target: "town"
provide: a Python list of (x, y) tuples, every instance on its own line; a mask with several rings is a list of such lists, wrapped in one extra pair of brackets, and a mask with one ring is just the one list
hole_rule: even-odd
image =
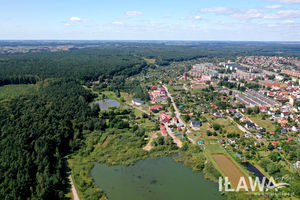
[[(243, 57), (237, 57), (235, 62), (230, 61), (215, 63), (211, 62), (185, 63), (175, 63), (170, 66), (178, 66), (159, 77), (149, 75), (143, 79), (149, 95), (150, 100), (145, 102), (138, 99), (133, 99), (132, 103), (142, 110), (149, 110), (151, 116), (160, 122), (159, 128), (161, 137), (171, 137), (176, 145), (180, 148), (187, 142), (201, 147), (211, 161), (227, 175), (224, 162), (218, 162), (217, 154), (226, 156), (222, 159), (234, 158), (232, 163), (247, 163), (261, 172), (264, 176), (268, 177), (277, 173), (286, 171), (299, 172), (300, 164), (299, 158), (300, 126), (300, 97), (299, 74), (296, 70), (299, 65), (299, 58), (290, 58), (261, 56), (257, 57), (247, 56)], [(192, 65), (180, 75), (179, 70), (180, 66)], [(233, 183), (236, 178), (231, 174)]]

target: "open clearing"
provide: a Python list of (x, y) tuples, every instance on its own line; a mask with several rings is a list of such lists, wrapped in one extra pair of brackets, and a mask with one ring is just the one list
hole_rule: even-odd
[(37, 89), (36, 85), (32, 84), (21, 84), (17, 85), (9, 85), (1, 86), (0, 89), (0, 100), (3, 99), (14, 98), (18, 97), (22, 95), (33, 94), (35, 93)]
[(223, 154), (214, 154), (212, 155), (216, 163), (223, 173), (226, 175), (233, 186), (237, 187), (240, 177), (245, 177), (245, 179), (248, 186), (249, 184), (249, 182), (247, 176), (245, 176), (242, 172), (227, 156)]
[(267, 119), (264, 120), (260, 117), (262, 116), (250, 116), (252, 115), (248, 116), (251, 120), (259, 126), (265, 128), (267, 132), (273, 132), (277, 129), (276, 128), (273, 124), (271, 120)]
[(145, 147), (143, 147), (144, 150), (149, 151), (153, 148), (152, 143), (154, 139), (158, 137), (158, 132), (153, 132), (149, 134), (150, 139), (149, 140), (149, 141)]

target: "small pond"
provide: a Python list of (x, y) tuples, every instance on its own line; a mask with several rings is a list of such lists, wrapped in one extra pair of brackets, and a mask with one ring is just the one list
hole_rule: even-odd
[(118, 100), (110, 99), (103, 99), (105, 100), (100, 100), (93, 102), (93, 104), (91, 105), (98, 104), (100, 108), (100, 110), (108, 110), (109, 107), (113, 107), (116, 106), (118, 108), (120, 106), (120, 102), (116, 101)]

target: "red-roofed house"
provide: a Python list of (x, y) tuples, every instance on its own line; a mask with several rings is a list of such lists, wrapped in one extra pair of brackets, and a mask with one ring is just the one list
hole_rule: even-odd
[(259, 106), (260, 112), (267, 112), (267, 107), (265, 106), (261, 106), (260, 108)]
[(153, 105), (155, 106), (151, 106), (149, 107), (150, 111), (157, 110), (159, 110), (163, 108), (163, 106), (159, 105)]
[(167, 136), (168, 133), (166, 129), (164, 128), (160, 130), (162, 131), (161, 132), (162, 136)]
[(165, 123), (170, 122), (171, 118), (171, 117), (164, 112), (161, 112), (160, 114), (160, 118), (163, 123)]

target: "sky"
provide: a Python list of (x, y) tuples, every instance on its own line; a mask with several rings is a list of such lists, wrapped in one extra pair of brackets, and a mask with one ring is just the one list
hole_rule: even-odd
[(104, 0), (7, 0), (0, 0), (0, 40), (106, 40), (220, 40), (243, 41), (300, 41), (300, 0)]

